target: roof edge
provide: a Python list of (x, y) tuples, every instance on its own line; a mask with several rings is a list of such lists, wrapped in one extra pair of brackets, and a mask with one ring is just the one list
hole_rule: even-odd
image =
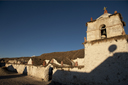
[(126, 33), (125, 35), (121, 35), (108, 38), (95, 40), (91, 41), (83, 42), (82, 44), (90, 43), (93, 44), (101, 42), (105, 42), (115, 39), (115, 40), (120, 39), (124, 39), (128, 40), (128, 35)]
[[(123, 17), (122, 17), (121, 13), (115, 13), (113, 14), (108, 16), (109, 18), (114, 15), (117, 15), (118, 14), (120, 18), (123, 25), (124, 26), (126, 26), (126, 24), (123, 20), (122, 22)], [(96, 20), (95, 18), (95, 20), (87, 22), (86, 23), (85, 25), (88, 26), (88, 23), (93, 22), (97, 21)]]

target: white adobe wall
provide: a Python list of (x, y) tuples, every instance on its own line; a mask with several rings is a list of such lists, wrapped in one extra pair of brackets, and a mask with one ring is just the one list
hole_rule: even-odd
[[(59, 63), (57, 63), (59, 62), (55, 59), (53, 59), (53, 63), (57, 64), (58, 65), (62, 65)], [(67, 64), (63, 64), (65, 66), (70, 66)]]
[[(128, 44), (126, 40), (124, 39), (120, 39), (120, 40), (118, 39), (117, 41), (113, 39), (114, 40), (111, 40), (109, 41), (96, 43), (92, 45), (90, 43), (84, 44), (85, 48), (85, 57), (84, 55), (85, 63), (85, 72), (89, 73), (90, 72), (93, 70), (108, 58), (113, 56), (115, 53), (128, 52)], [(115, 48), (116, 48), (112, 53), (111, 51), (110, 53), (109, 48), (111, 48), (111, 50)], [(113, 47), (110, 47), (111, 46)]]
[(17, 63), (17, 60), (9, 60), (8, 63)]
[(127, 85), (128, 83), (128, 48), (128, 44), (126, 40), (124, 39), (118, 39), (117, 42), (115, 40), (111, 40), (109, 41), (96, 43), (92, 45), (88, 43), (86, 44), (85, 45), (85, 57), (84, 68), (80, 69), (76, 68), (69, 68), (71, 69), (66, 68), (62, 70), (60, 69), (54, 69), (53, 72), (54, 72), (53, 77), (53, 81), (55, 81), (66, 84), (71, 85), (76, 85), (74, 84), (81, 85), (86, 85), (84, 84), (91, 85), (89, 84), (94, 85)]
[(50, 60), (45, 60), (46, 62), (46, 64), (48, 64)]
[(35, 77), (43, 79), (47, 81), (48, 79), (48, 75), (49, 69), (51, 65), (50, 63), (47, 67), (36, 66), (28, 65), (19, 64), (21, 65), (17, 64), (6, 64), (6, 67), (8, 67), (8, 70), (13, 71), (18, 70), (16, 71), (20, 74), (25, 74)]
[(78, 65), (84, 65), (84, 58), (78, 58), (73, 60), (74, 62), (78, 62)]

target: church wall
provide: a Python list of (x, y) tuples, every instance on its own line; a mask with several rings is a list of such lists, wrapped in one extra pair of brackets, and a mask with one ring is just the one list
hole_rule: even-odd
[(116, 26), (108, 27), (107, 29), (107, 33), (108, 31), (107, 36), (108, 38), (120, 35), (122, 35), (122, 33), (124, 29), (124, 27), (123, 29), (121, 25), (114, 25)]
[(119, 36), (117, 35), (122, 35), (123, 29), (124, 31), (123, 25), (121, 21), (119, 16), (117, 15), (113, 15), (115, 16), (111, 16), (109, 21), (109, 25), (107, 27), (108, 32), (107, 35), (108, 39), (110, 37)]
[[(106, 42), (101, 42), (97, 43), (99, 42), (92, 44), (88, 44), (90, 43), (85, 44), (85, 68), (84, 68), (86, 73), (90, 73), (87, 75), (91, 76), (91, 77), (95, 83), (99, 83), (114, 84), (128, 84), (127, 81), (128, 83), (128, 73), (127, 75), (128, 67), (128, 44), (126, 39), (114, 39), (112, 40), (107, 41), (106, 39)], [(101, 82), (99, 82), (100, 80)]]
[(70, 68), (54, 69), (53, 72), (53, 81), (59, 82), (62, 83), (69, 85), (91, 85), (89, 84), (94, 85), (127, 85), (128, 83), (128, 73), (127, 75), (128, 69), (128, 44), (126, 40), (124, 39), (117, 39), (117, 41), (113, 39), (114, 40), (110, 40), (102, 42), (92, 44), (86, 43), (85, 46), (85, 57), (84, 68), (79, 69), (77, 68)]
[(95, 38), (94, 33), (96, 32), (93, 30), (97, 29), (94, 27), (94, 23), (96, 22), (90, 22), (92, 23), (88, 23), (87, 34), (87, 40), (94, 40)]
[(95, 33), (97, 32), (93, 31), (91, 31), (87, 33), (87, 41), (90, 41), (95, 40)]
[[(114, 53), (124, 52), (128, 52), (128, 50), (126, 46), (128, 45), (127, 41), (124, 39), (122, 39), (118, 40), (117, 38), (117, 41), (113, 39), (114, 40), (109, 40), (108, 42), (107, 39), (105, 43), (105, 41), (103, 42), (99, 42), (98, 44), (98, 42), (94, 44), (89, 43), (85, 44), (84, 43), (85, 49), (85, 63), (86, 61), (85, 66), (85, 70), (86, 68), (85, 72), (88, 72), (86, 73), (90, 72), (103, 62), (109, 57), (113, 56)], [(112, 52), (111, 53), (111, 49), (116, 49)]]

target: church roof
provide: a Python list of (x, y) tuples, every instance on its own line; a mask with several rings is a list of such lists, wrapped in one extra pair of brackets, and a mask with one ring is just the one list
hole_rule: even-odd
[(97, 18), (97, 19), (109, 17), (109, 16), (113, 14), (107, 13), (106, 13), (104, 14)]

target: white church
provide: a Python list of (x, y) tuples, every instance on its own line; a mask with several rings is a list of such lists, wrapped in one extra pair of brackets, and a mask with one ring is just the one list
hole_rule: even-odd
[(53, 80), (56, 81), (71, 85), (76, 85), (74, 84), (81, 85), (128, 85), (128, 42), (128, 35), (125, 34), (124, 26), (126, 25), (124, 21), (122, 21), (122, 17), (120, 13), (119, 12), (118, 14), (116, 10), (113, 15), (107, 12), (106, 8), (104, 8), (104, 14), (99, 17), (95, 20), (91, 19), (92, 20), (86, 23), (87, 29), (86, 34), (87, 32), (87, 41), (85, 37), (84, 39), (85, 39), (83, 44), (85, 48), (84, 51), (84, 68), (80, 69), (75, 68), (71, 68), (70, 71), (64, 71), (58, 70), (54, 72), (53, 76)]

